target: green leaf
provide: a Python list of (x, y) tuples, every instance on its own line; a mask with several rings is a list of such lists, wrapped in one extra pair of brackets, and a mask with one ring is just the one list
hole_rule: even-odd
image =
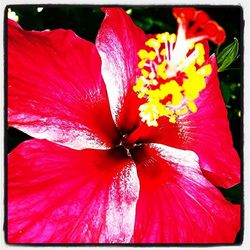
[(218, 45), (215, 50), (216, 58), (218, 58), (219, 51), (220, 49), (220, 45)]
[(219, 53), (217, 58), (218, 68), (218, 72), (221, 72), (227, 69), (227, 67), (233, 63), (237, 58), (238, 53), (239, 49), (239, 43), (237, 39), (238, 38), (234, 38), (234, 42), (233, 42), (230, 44)]

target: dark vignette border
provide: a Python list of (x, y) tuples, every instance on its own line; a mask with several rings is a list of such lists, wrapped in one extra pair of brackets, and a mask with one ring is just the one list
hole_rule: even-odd
[[(244, 125), (244, 102), (243, 104), (244, 96), (244, 84), (243, 80), (244, 68), (244, 47), (243, 43), (244, 19), (242, 6), (238, 5), (204, 5), (200, 4), (196, 5), (156, 5), (111, 5), (103, 4), (105, 5), (96, 4), (98, 5), (70, 4), (20, 4), (16, 5), (6, 5), (4, 13), (4, 222), (3, 227), (5, 240), (6, 244), (13, 246), (83, 246), (118, 247), (116, 246), (123, 247), (162, 247), (164, 246), (171, 247), (169, 246), (188, 247), (228, 246), (236, 245), (237, 246), (241, 245), (243, 241), (244, 231), (244, 178), (243, 174), (244, 158), (244, 154), (243, 143), (244, 133), (243, 129)], [(45, 8), (62, 7), (100, 7), (108, 6), (111, 7), (152, 7), (159, 8), (179, 6), (187, 7), (210, 8), (239, 8), (240, 12), (240, 46), (241, 56), (240, 81), (241, 85), (240, 94), (241, 109), (242, 113), (240, 121), (240, 130), (241, 138), (239, 138), (240, 142), (241, 173), (240, 193), (241, 205), (241, 228), (237, 235), (235, 243), (215, 244), (217, 243), (195, 244), (191, 243), (179, 244), (174, 243), (170, 244), (164, 243), (145, 244), (145, 243), (134, 244), (128, 243), (120, 244), (116, 243), (112, 244), (108, 243), (91, 244), (77, 243), (37, 243), (9, 243), (7, 238), (8, 226), (7, 220), (8, 212), (8, 205), (7, 207), (8, 199), (7, 191), (8, 177), (8, 156), (7, 131), (8, 127), (7, 118), (7, 111), (8, 103), (7, 99), (8, 93), (7, 87), (8, 57), (8, 38), (7, 40), (8, 28), (7, 23), (8, 8), (17, 7), (42, 7), (47, 7)]]

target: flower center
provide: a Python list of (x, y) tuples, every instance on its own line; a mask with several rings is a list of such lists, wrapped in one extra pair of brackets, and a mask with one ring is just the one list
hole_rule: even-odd
[(163, 116), (167, 116), (170, 123), (176, 123), (178, 117), (182, 116), (190, 112), (196, 112), (197, 108), (195, 102), (199, 96), (201, 91), (206, 88), (206, 77), (211, 74), (212, 69), (211, 65), (205, 63), (205, 51), (203, 43), (198, 42), (207, 38), (218, 44), (224, 41), (225, 37), (224, 30), (216, 23), (210, 20), (205, 12), (197, 11), (193, 8), (175, 8), (174, 13), (179, 25), (177, 34), (169, 34), (168, 32), (156, 35), (145, 42), (145, 49), (139, 50), (138, 55), (140, 60), (138, 64), (141, 74), (137, 79), (133, 89), (137, 94), (139, 98), (144, 98), (146, 102), (139, 107), (141, 120), (149, 126), (158, 126), (157, 120)]
[(136, 140), (133, 140), (134, 138), (131, 140), (131, 136), (133, 133), (133, 132), (129, 135), (125, 134), (124, 136), (123, 134), (119, 145), (118, 146), (123, 148), (124, 149), (125, 149), (127, 155), (131, 157), (131, 151), (136, 148), (140, 147), (142, 145), (141, 143), (137, 143)]

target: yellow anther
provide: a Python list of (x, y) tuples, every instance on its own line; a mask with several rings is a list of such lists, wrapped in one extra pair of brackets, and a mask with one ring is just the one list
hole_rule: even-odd
[(212, 68), (210, 64), (208, 64), (204, 66), (197, 70), (197, 74), (201, 75), (205, 77), (211, 74), (212, 70)]
[(154, 51), (150, 51), (148, 55), (148, 59), (153, 60), (156, 58), (156, 53)]
[(138, 98), (141, 98), (139, 99), (143, 98), (148, 90), (148, 88), (144, 86), (144, 82), (142, 77), (141, 77), (136, 81), (136, 85), (134, 87), (133, 85), (133, 90), (136, 92), (138, 92)]
[(166, 68), (167, 62), (164, 60), (162, 63), (157, 66), (157, 76), (163, 78), (161, 79), (165, 80), (167, 79)]
[(175, 80), (171, 80), (171, 81), (161, 85), (160, 88), (160, 89), (163, 93), (167, 95), (170, 94), (174, 93), (175, 92), (181, 91), (182, 89)]
[(133, 85), (133, 89), (136, 93), (137, 92), (141, 89), (136, 85), (134, 87)]
[(145, 59), (141, 60), (138, 64), (138, 67), (141, 69), (145, 66), (146, 60)]
[(190, 111), (194, 113), (197, 112), (197, 108), (196, 104), (192, 101), (188, 101), (190, 102), (187, 102), (188, 107), (190, 110)]
[(145, 50), (138, 50), (140, 51), (136, 54), (138, 55), (140, 59), (146, 59), (148, 55), (148, 52)]
[(154, 102), (150, 103), (147, 103), (143, 104), (139, 107), (139, 111), (141, 111), (139, 115), (142, 119), (142, 121), (146, 121), (147, 125), (150, 126), (158, 126), (158, 124), (156, 120), (159, 118), (159, 114), (156, 106)]
[(177, 116), (181, 115), (181, 111), (180, 110), (176, 110), (176, 112), (175, 112)]
[(165, 105), (162, 105), (161, 103), (161, 107), (159, 109), (159, 117), (161, 117), (167, 115), (167, 113)]
[(166, 54), (166, 49), (165, 48), (160, 51), (160, 55), (165, 56)]
[(161, 45), (161, 44), (157, 39), (153, 38), (152, 38), (148, 40), (145, 44), (150, 47), (155, 49), (159, 49)]
[(158, 89), (154, 89), (156, 90), (147, 90), (146, 94), (149, 96), (149, 99), (159, 99), (160, 94), (160, 90)]
[(150, 85), (156, 86), (157, 84), (158, 86), (158, 81), (155, 79), (150, 79), (149, 81)]
[(140, 50), (138, 53), (138, 55), (141, 60), (146, 60), (144, 61), (148, 60), (146, 59), (153, 60), (156, 58), (156, 53), (153, 51), (148, 52), (145, 50)]
[(190, 50), (194, 48), (194, 42), (190, 41), (189, 41), (187, 45), (188, 45), (188, 49)]
[(194, 64), (195, 63), (191, 63), (184, 71), (185, 74), (186, 72), (186, 75), (190, 76), (191, 74), (195, 74), (196, 70), (196, 68)]
[(197, 53), (197, 55), (198, 55), (196, 59), (196, 63), (200, 66), (205, 62), (205, 57), (204, 59), (205, 51), (204, 47), (202, 43), (198, 43), (196, 44), (195, 45), (195, 49)]
[(176, 33), (175, 35), (174, 33), (170, 35), (169, 38), (169, 42), (171, 43), (175, 43), (176, 41)]
[(184, 89), (180, 86), (179, 86), (177, 82), (173, 80), (171, 80), (171, 81), (161, 85), (160, 88), (160, 92), (158, 97), (161, 101), (162, 100), (166, 97), (171, 94), (172, 95), (172, 99), (169, 105), (167, 102), (167, 105), (177, 106), (180, 105), (181, 101), (183, 98), (183, 96), (181, 92)]
[(200, 67), (205, 61), (205, 60), (204, 56), (198, 56), (196, 60), (196, 62)]
[(175, 91), (174, 93), (173, 91), (172, 98), (172, 104), (173, 106), (177, 106), (180, 105), (181, 101), (183, 97), (183, 96), (179, 91)]
[(185, 89), (184, 95), (187, 99), (192, 100), (194, 100), (198, 98), (199, 96), (199, 92), (198, 91), (186, 90)]
[(136, 85), (134, 87), (133, 85), (133, 89), (136, 93), (137, 92), (141, 89)]
[(143, 69), (141, 71), (142, 75), (146, 78), (149, 76), (149, 72), (147, 70)]
[(171, 117), (170, 115), (169, 122), (172, 123), (176, 123), (176, 117), (177, 116), (173, 115)]
[(171, 116), (173, 116), (174, 112), (168, 108), (166, 108), (166, 115)]
[(195, 91), (201, 92), (199, 91), (203, 90), (206, 86), (206, 82), (204, 76), (200, 75), (198, 75), (197, 73), (191, 76), (193, 77), (189, 79), (189, 88), (191, 88)]
[(142, 78), (143, 77), (141, 77), (137, 79), (136, 84), (137, 85), (133, 86), (133, 90), (136, 92), (137, 92), (144, 86), (144, 82)]
[(139, 99), (142, 99), (145, 95), (145, 93), (139, 93), (138, 96)]
[(158, 125), (157, 121), (155, 120), (151, 121), (148, 121), (147, 124), (148, 126), (152, 126), (157, 127)]
[(183, 85), (182, 86), (184, 90), (184, 96), (188, 99), (192, 100), (196, 99), (199, 95), (199, 91), (200, 91), (195, 81), (192, 80), (194, 79), (188, 79), (183, 81)]
[(195, 49), (198, 53), (200, 55), (204, 55), (205, 53), (204, 47), (202, 43), (198, 43), (196, 44), (195, 45)]
[(167, 42), (169, 38), (169, 33), (168, 32), (164, 32), (166, 33), (159, 34), (156, 36), (160, 42)]

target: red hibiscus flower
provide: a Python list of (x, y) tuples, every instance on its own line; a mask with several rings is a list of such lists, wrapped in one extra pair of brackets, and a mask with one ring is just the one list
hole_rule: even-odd
[(219, 87), (215, 55), (209, 57), (207, 39), (219, 44), (226, 38), (222, 28), (202, 11), (191, 8), (180, 8), (172, 10), (179, 26), (177, 35), (166, 33), (148, 36), (132, 22), (129, 16), (122, 9), (106, 8), (105, 18), (100, 28), (95, 45), (79, 37), (71, 31), (59, 29), (52, 31), (25, 31), (15, 22), (9, 20), (8, 33), (8, 124), (35, 138), (22, 143), (9, 154), (8, 161), (8, 243), (233, 243), (240, 226), (240, 207), (227, 201), (215, 186), (228, 188), (240, 182), (240, 161), (233, 147), (225, 107)]

